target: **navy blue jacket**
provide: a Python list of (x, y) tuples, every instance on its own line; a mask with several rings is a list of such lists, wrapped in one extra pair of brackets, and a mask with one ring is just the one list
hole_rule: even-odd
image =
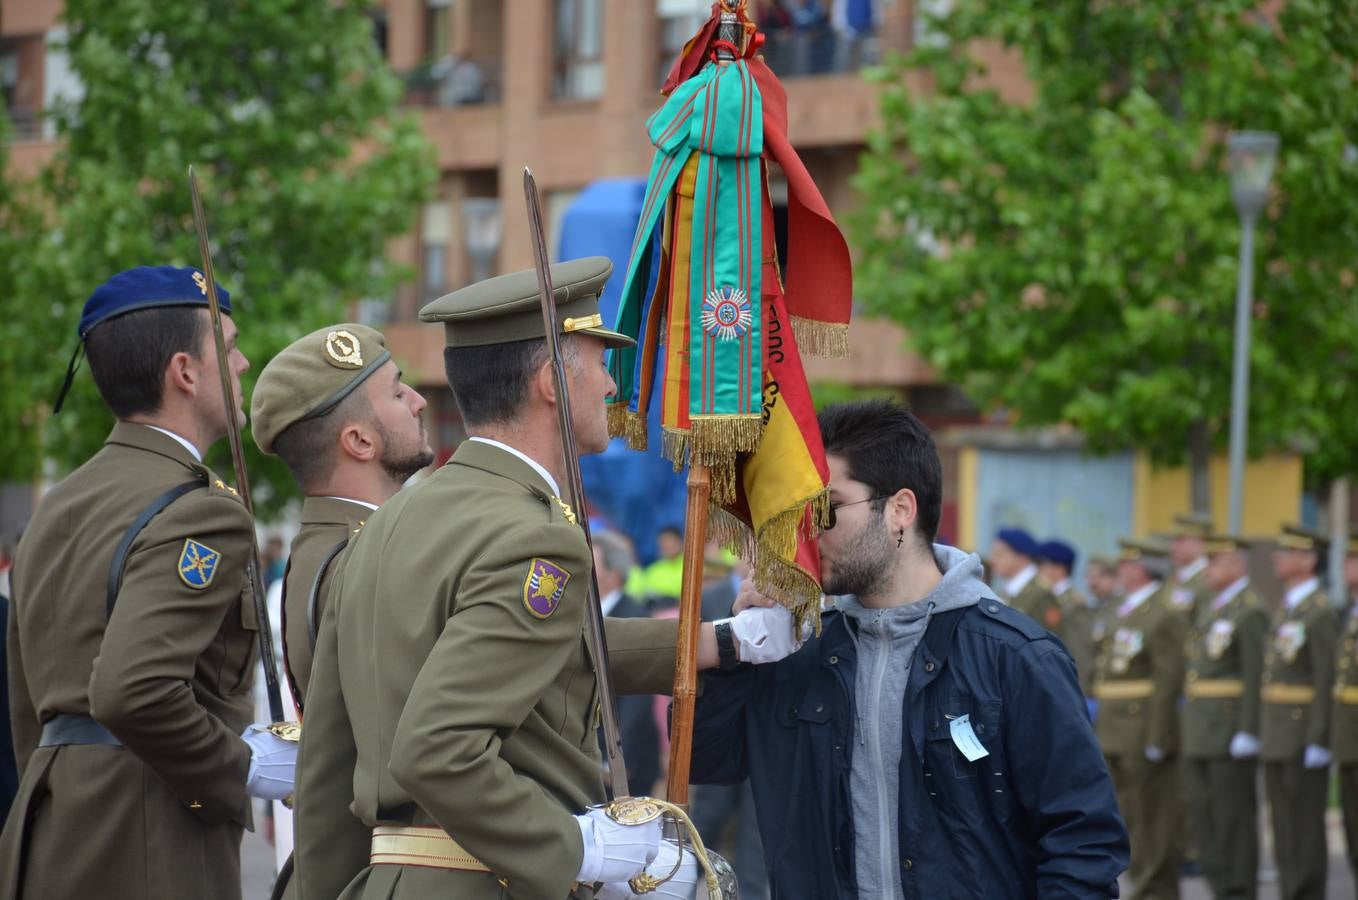
[[(1060, 642), (1029, 618), (991, 599), (978, 605), (935, 616), (917, 650), (906, 688), (898, 805), (901, 875), (906, 900), (1118, 897), (1117, 876), (1127, 867), (1129, 846), (1109, 774), (1089, 721), (1074, 665)], [(697, 705), (691, 780), (722, 784), (751, 779), (773, 898), (852, 898), (856, 895), (850, 771), (854, 749), (855, 646), (846, 616), (827, 612), (822, 635), (782, 662), (725, 673), (707, 672)], [(949, 720), (967, 714), (989, 755), (970, 763), (952, 742)]]

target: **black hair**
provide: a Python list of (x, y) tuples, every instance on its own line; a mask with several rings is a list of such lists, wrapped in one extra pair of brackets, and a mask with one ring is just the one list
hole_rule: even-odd
[(872, 507), (879, 511), (885, 507), (886, 499), (902, 489), (910, 489), (916, 496), (918, 529), (927, 546), (932, 544), (937, 534), (942, 504), (942, 465), (931, 433), (915, 415), (898, 403), (884, 398), (828, 405), (817, 416), (826, 452), (845, 457), (850, 477), (868, 486), (873, 496), (882, 496)]
[[(514, 342), (472, 347), (444, 347), (445, 374), (465, 425), (469, 428), (511, 422), (519, 415), (528, 396), (531, 380), (547, 361), (548, 354), (546, 340), (539, 338)], [(570, 367), (578, 363), (579, 347), (568, 335), (559, 338), (559, 347), (566, 365)]]
[(348, 394), (338, 405), (323, 416), (293, 422), (274, 437), (272, 449), (285, 463), (304, 493), (309, 493), (329, 474), (335, 463), (339, 434), (346, 425), (356, 421), (366, 421), (372, 418), (372, 406), (361, 386)]
[(174, 306), (135, 310), (98, 323), (85, 338), (85, 351), (96, 386), (109, 410), (119, 419), (159, 411), (163, 400), (165, 372), (172, 357), (181, 351), (199, 359), (208, 324), (200, 306)]

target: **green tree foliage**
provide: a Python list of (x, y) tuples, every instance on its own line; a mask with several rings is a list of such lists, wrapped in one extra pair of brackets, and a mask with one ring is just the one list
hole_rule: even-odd
[[(1256, 452), (1308, 439), (1317, 449), (1309, 461), (1313, 477), (1351, 470), (1358, 455), (1358, 360), (1358, 311), (1354, 290), (1358, 223), (1351, 204), (1358, 193), (1358, 6), (1339, 0), (1181, 2), (1177, 0), (957, 0), (950, 15), (933, 23), (939, 38), (880, 71), (882, 124), (862, 159), (857, 185), (866, 202), (853, 226), (861, 261), (858, 295), (868, 311), (902, 322), (922, 355), (986, 406), (1010, 408), (1023, 425), (1072, 422), (1097, 450), (1140, 445), (1165, 462), (1182, 460), (1195, 424), (1224, 444), (1229, 419), (1233, 313), (1240, 231), (1225, 166), (1225, 133), (1231, 129), (1270, 130), (1282, 137), (1273, 195), (1257, 230), (1249, 448)], [(1034, 92), (1025, 102), (1005, 102), (987, 83), (979, 49), (987, 41), (1020, 51)], [(933, 91), (908, 87), (923, 72)]]
[[(68, 0), (65, 13), (71, 67), (83, 86), (83, 97), (55, 110), (63, 145), (40, 180), (41, 202), (48, 218), (7, 330), (41, 353), (14, 386), (25, 406), (4, 409), (3, 433), (23, 417), (41, 416), (59, 386), (82, 304), (94, 287), (119, 270), (142, 264), (200, 265), (186, 174), (193, 164), (204, 196), (218, 280), (230, 291), (242, 348), (252, 363), (245, 390), (269, 356), (305, 331), (344, 316), (350, 303), (366, 297), (386, 297), (400, 273), (385, 261), (386, 243), (411, 227), (435, 175), (432, 153), (413, 118), (397, 112), (402, 90), (375, 46), (364, 0), (177, 3), (156, 0)], [(112, 423), (87, 375), (81, 373), (62, 413), (45, 421), (45, 451), (63, 468), (79, 463), (96, 449)], [(295, 489), (277, 461), (260, 457), (246, 440), (257, 499), (270, 508)], [(0, 457), (4, 476), (23, 479), (41, 463), (32, 452)], [(224, 474), (231, 470), (223, 440), (210, 461)]]

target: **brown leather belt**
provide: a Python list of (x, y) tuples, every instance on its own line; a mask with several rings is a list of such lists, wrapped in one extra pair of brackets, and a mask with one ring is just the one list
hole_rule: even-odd
[(1190, 699), (1231, 699), (1243, 697), (1243, 682), (1239, 679), (1197, 679), (1185, 683), (1185, 696)]
[(372, 865), (408, 865), (486, 873), (492, 871), (472, 855), (463, 849), (459, 843), (440, 828), (433, 826), (410, 826), (380, 825), (373, 828), (371, 844), (370, 861)]

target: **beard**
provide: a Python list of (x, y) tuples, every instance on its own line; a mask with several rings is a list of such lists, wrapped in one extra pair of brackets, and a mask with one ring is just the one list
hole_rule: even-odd
[(881, 517), (877, 516), (863, 525), (859, 532), (834, 556), (832, 572), (827, 576), (823, 585), (824, 594), (838, 596), (850, 594), (860, 597), (869, 596), (885, 584), (890, 566), (891, 556), (895, 549), (892, 539), (881, 526)]
[(379, 462), (386, 474), (397, 484), (404, 484), (411, 476), (430, 465), (434, 460), (434, 454), (428, 445), (422, 420), (415, 446), (403, 445), (393, 439), (389, 432), (379, 423), (375, 423), (383, 444), (383, 454)]

